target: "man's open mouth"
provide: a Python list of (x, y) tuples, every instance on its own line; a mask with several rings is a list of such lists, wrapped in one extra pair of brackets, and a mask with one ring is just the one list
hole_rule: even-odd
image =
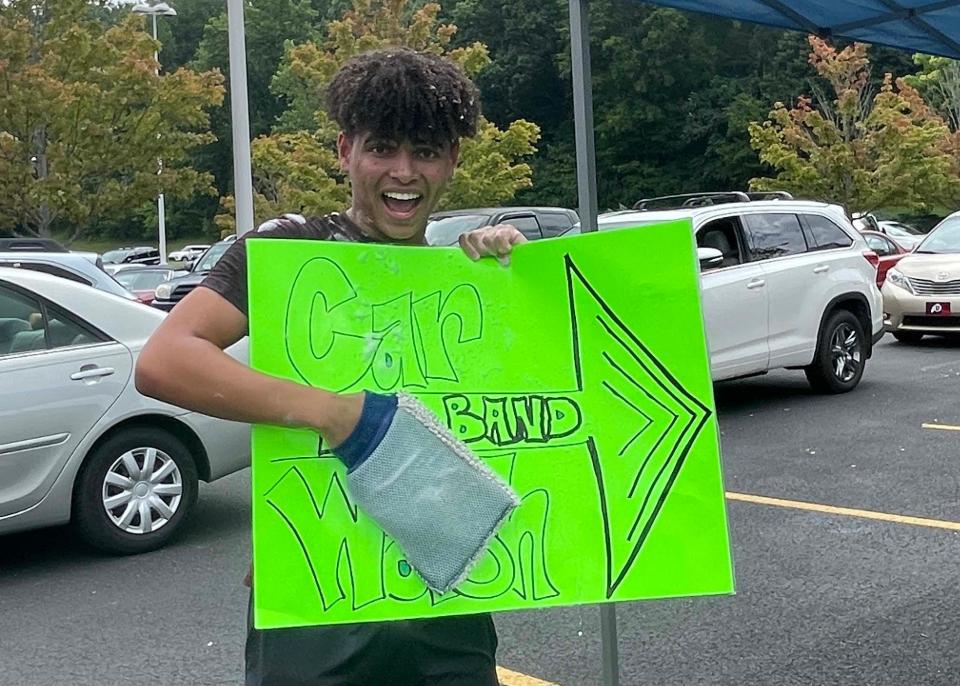
[(423, 197), (420, 193), (408, 192), (395, 192), (392, 191), (381, 194), (387, 210), (394, 214), (403, 216), (413, 214), (421, 202)]

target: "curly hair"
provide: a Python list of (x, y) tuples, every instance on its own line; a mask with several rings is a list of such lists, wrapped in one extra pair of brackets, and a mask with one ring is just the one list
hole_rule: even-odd
[(479, 94), (473, 82), (453, 63), (438, 55), (397, 47), (367, 52), (351, 59), (336, 73), (327, 90), (327, 107), (330, 115), (348, 136), (367, 131), (394, 140), (420, 140), (452, 142), (475, 135), (480, 111)]

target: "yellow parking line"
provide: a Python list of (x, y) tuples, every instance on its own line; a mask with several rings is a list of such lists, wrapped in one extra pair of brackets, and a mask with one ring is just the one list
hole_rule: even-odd
[(960, 426), (941, 424), (927, 423), (923, 423), (921, 428), (930, 429), (942, 430), (955, 431), (960, 431)]
[(497, 672), (500, 681), (503, 686), (560, 686), (557, 684), (546, 681), (521, 673), (512, 671), (498, 665)]
[(919, 526), (960, 531), (960, 522), (925, 518), (874, 511), (832, 506), (800, 501), (787, 500), (733, 492), (727, 492), (726, 497), (730, 500), (788, 508), (812, 511), (829, 514), (848, 516)]

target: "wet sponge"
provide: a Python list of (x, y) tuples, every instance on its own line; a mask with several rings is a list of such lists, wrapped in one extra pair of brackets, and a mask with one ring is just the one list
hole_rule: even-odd
[(356, 504), (399, 544), (409, 563), (433, 591), (444, 593), (461, 583), (484, 552), (499, 528), (520, 501), (511, 488), (448, 430), (430, 411), (412, 396), (399, 393), (396, 411), (383, 437), (365, 460), (351, 469), (347, 475), (348, 487)]

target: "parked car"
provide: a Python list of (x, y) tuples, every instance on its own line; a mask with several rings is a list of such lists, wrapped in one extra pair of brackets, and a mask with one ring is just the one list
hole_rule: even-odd
[(0, 252), (21, 252), (25, 251), (34, 252), (69, 252), (68, 249), (55, 240), (50, 238), (28, 237), (14, 237), (12, 238), (0, 238)]
[(907, 255), (910, 251), (904, 248), (887, 235), (873, 231), (863, 231), (862, 234), (870, 249), (878, 255), (879, 261), (877, 273), (877, 286), (881, 289), (889, 269), (891, 268)]
[(879, 230), (897, 243), (909, 252), (912, 250), (922, 241), (926, 234), (918, 228), (909, 225), (902, 222), (886, 220), (881, 220), (877, 222)]
[[(160, 311), (67, 280), (19, 269), (0, 268), (0, 455), (3, 477), (0, 481), (0, 534), (71, 522), (77, 534), (88, 543), (111, 553), (140, 553), (163, 545), (180, 529), (197, 500), (199, 480), (210, 482), (249, 465), (249, 431), (246, 425), (202, 416), (140, 395), (134, 386), (133, 372), (140, 349), (165, 315)], [(238, 359), (246, 361), (246, 339), (228, 350)]]
[(0, 267), (15, 268), (41, 272), (73, 281), (128, 299), (135, 299), (134, 295), (127, 290), (102, 269), (97, 267), (83, 253), (33, 252), (28, 253), (16, 252), (0, 253)]
[(126, 247), (108, 251), (102, 255), (102, 261), (107, 270), (112, 265), (137, 264), (156, 265), (160, 263), (160, 252), (155, 248), (147, 246), (141, 246), (139, 247)]
[(909, 251), (915, 248), (923, 238), (923, 232), (915, 228), (901, 222), (889, 220), (879, 220), (872, 214), (854, 213), (852, 223), (859, 232), (871, 231), (882, 233), (888, 236), (905, 249)]
[(168, 260), (180, 262), (187, 261), (191, 261), (199, 257), (212, 246), (208, 245), (203, 245), (197, 244), (195, 245), (188, 245), (179, 250), (169, 253)]
[(116, 273), (114, 279), (132, 293), (141, 303), (151, 304), (155, 297), (155, 289), (161, 284), (173, 278), (187, 274), (187, 271), (160, 266), (136, 266)]
[(787, 193), (746, 194), (738, 193), (700, 193), (649, 199), (638, 202), (635, 209), (600, 215), (599, 230), (635, 227), (686, 218), (692, 220), (702, 272), (702, 300), (713, 379), (720, 380), (759, 374), (778, 368), (803, 369), (811, 385), (820, 392), (840, 393), (852, 390), (859, 382), (875, 342), (883, 335), (881, 299), (876, 286), (877, 256), (850, 223), (841, 207), (818, 202), (793, 200)]
[(885, 328), (901, 343), (917, 343), (927, 334), (960, 333), (960, 211), (949, 216), (932, 229), (916, 249), (889, 270), (882, 290), (885, 315)]
[(199, 285), (216, 264), (233, 242), (224, 240), (215, 244), (202, 255), (192, 266), (189, 273), (172, 279), (159, 285), (156, 290), (154, 299), (150, 304), (155, 307), (167, 311), (172, 310), (175, 305)]
[(512, 224), (530, 240), (559, 236), (569, 231), (578, 223), (579, 217), (574, 210), (556, 207), (506, 207), (504, 208), (476, 208), (434, 213), (431, 217), (426, 229), (426, 240), (429, 245), (456, 245), (461, 234), (484, 226), (505, 223)]

